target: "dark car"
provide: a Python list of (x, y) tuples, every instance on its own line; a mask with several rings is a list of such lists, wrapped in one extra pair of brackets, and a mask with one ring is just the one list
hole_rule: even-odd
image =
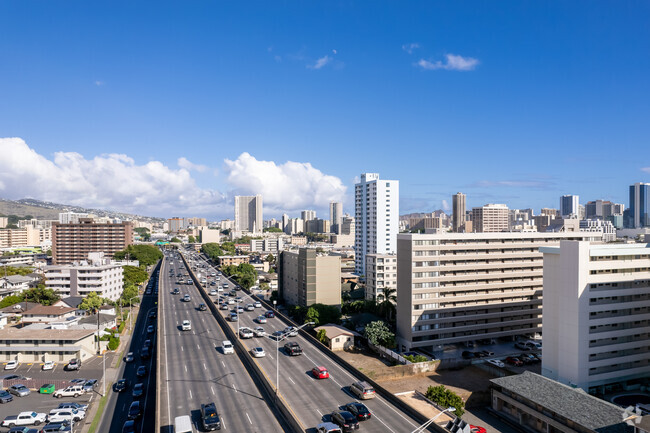
[(146, 376), (147, 372), (147, 370), (146, 366), (142, 365), (143, 366), (139, 366), (136, 372), (136, 374), (138, 377), (142, 377)]
[(293, 342), (289, 342), (284, 345), (284, 349), (286, 353), (292, 356), (295, 356), (302, 355), (302, 350), (298, 343)]
[(172, 292), (172, 294), (176, 294), (175, 295), (180, 293), (180, 292), (179, 288), (175, 288)]
[(344, 432), (350, 432), (359, 429), (359, 424), (356, 418), (353, 414), (346, 410), (332, 412), (331, 417), (331, 421), (335, 424), (339, 425)]
[(198, 310), (201, 311), (206, 311), (207, 309), (207, 308), (206, 304), (202, 303), (201, 302), (198, 306)]
[(211, 402), (210, 403), (201, 405), (201, 420), (203, 428), (205, 431), (220, 430), (221, 426), (220, 418), (216, 409), (215, 403)]
[(351, 402), (346, 405), (345, 408), (348, 412), (352, 413), (356, 418), (357, 420), (362, 421), (371, 418), (371, 413), (367, 407), (363, 404), (358, 402)]
[(10, 393), (5, 390), (0, 390), (0, 403), (4, 404), (5, 403), (13, 401), (13, 397)]
[(150, 356), (150, 350), (148, 346), (145, 346), (144, 348), (143, 346), (140, 352), (140, 357), (143, 359), (148, 359)]
[(467, 351), (463, 351), (462, 353), (462, 357), (465, 359), (471, 359), (475, 357), (475, 354), (473, 352)]
[(39, 430), (34, 428), (30, 428), (25, 426), (20, 426), (18, 427), (13, 427), (7, 432), (10, 433), (39, 433)]
[(122, 392), (128, 389), (128, 380), (124, 379), (120, 379), (115, 383), (113, 385), (113, 391), (116, 392)]
[(128, 413), (128, 419), (133, 420), (139, 418), (141, 415), (141, 410), (140, 401), (137, 401), (137, 400), (132, 402), (129, 408)]
[(133, 386), (132, 396), (135, 398), (137, 398), (141, 397), (144, 393), (144, 384), (142, 383), (138, 383)]
[(148, 317), (148, 318), (153, 319), (155, 319), (157, 316), (157, 314), (155, 310), (153, 310), (149, 312)]
[(151, 334), (152, 332), (153, 334), (155, 329), (153, 325), (149, 325), (147, 328), (147, 333)]
[(40, 431), (40, 433), (44, 433), (65, 432), (71, 432), (71, 425), (65, 422), (61, 422), (59, 423), (49, 423), (43, 427)]
[(269, 310), (265, 312), (265, 316), (268, 318), (274, 318), (275, 316), (274, 312), (270, 310)]
[(123, 426), (122, 433), (134, 433), (138, 430), (136, 430), (136, 425), (134, 420), (127, 420), (124, 424)]

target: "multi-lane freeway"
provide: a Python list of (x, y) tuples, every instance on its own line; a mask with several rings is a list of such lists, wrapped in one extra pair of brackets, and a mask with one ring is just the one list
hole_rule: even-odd
[[(356, 381), (350, 373), (329, 358), (302, 336), (288, 337), (277, 345), (280, 350), (276, 351), (276, 341), (268, 337), (262, 337), (240, 340), (247, 348), (262, 347), (266, 354), (264, 358), (254, 358), (272, 381), (276, 382), (276, 368), (279, 372), (279, 392), (289, 404), (303, 426), (309, 428), (328, 420), (331, 412), (350, 402), (359, 401), (349, 390), (349, 385)], [(363, 401), (372, 413), (372, 419), (361, 422), (361, 429), (369, 431), (400, 432), (410, 432), (417, 428), (419, 423), (378, 395), (374, 399)], [(257, 307), (254, 311), (240, 313), (238, 322), (228, 322), (236, 333), (239, 327), (255, 328), (261, 325), (269, 336), (276, 331), (283, 331), (287, 325), (278, 318), (268, 318), (266, 324), (260, 325), (253, 320), (265, 311)], [(286, 341), (296, 341), (303, 350), (302, 356), (290, 356), (283, 351), (282, 347)], [(315, 366), (324, 366), (329, 370), (330, 378), (319, 380), (313, 377), (310, 370)], [(202, 276), (218, 271), (200, 255), (192, 255), (207, 267), (199, 269)], [(241, 304), (253, 303), (255, 299), (240, 290), (237, 295), (248, 299), (243, 299)], [(224, 283), (228, 283), (230, 288), (236, 287), (236, 283), (222, 276), (217, 287), (222, 288)], [(230, 310), (218, 310), (226, 317), (230, 314)], [(216, 286), (207, 286), (208, 291)], [(218, 302), (218, 296), (214, 300)]]
[[(261, 395), (253, 380), (236, 354), (225, 355), (218, 349), (226, 338), (217, 321), (209, 310), (199, 312), (198, 305), (204, 301), (195, 285), (176, 284), (179, 279), (188, 280), (188, 271), (176, 252), (166, 252), (160, 275), (159, 316), (161, 333), (159, 385), (159, 411), (161, 432), (170, 432), (176, 416), (190, 415), (195, 426), (200, 432), (200, 409), (202, 403), (214, 402), (221, 418), (222, 430), (236, 432), (280, 432), (284, 430), (269, 405)], [(190, 320), (191, 330), (182, 331), (181, 325), (184, 320)], [(180, 294), (171, 294), (175, 287), (179, 288)], [(187, 294), (190, 298), (189, 302), (180, 301)]]

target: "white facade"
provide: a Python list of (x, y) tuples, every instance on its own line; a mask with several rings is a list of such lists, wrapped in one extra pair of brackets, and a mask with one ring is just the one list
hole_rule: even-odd
[(305, 221), (310, 221), (316, 219), (316, 211), (314, 210), (305, 210), (301, 212), (301, 218)]
[(380, 180), (378, 173), (363, 173), (359, 182), (355, 186), (355, 271), (359, 274), (365, 274), (366, 254), (395, 254), (397, 249), (397, 235), (399, 231), (399, 180)]
[(253, 233), (261, 233), (263, 230), (263, 219), (262, 196), (259, 194), (255, 196), (235, 196), (235, 225), (234, 230), (239, 232), (246, 231)]
[(479, 233), (502, 232), (509, 230), (509, 210), (506, 204), (488, 204), (481, 207), (476, 207), (472, 209), (472, 225), (473, 231)]
[(109, 299), (116, 302), (122, 294), (123, 284), (123, 271), (122, 266), (116, 265), (102, 265), (98, 266), (90, 265), (83, 265), (79, 266), (71, 265), (61, 265), (59, 266), (49, 266), (45, 267), (46, 287), (59, 291), (62, 297), (73, 296), (85, 296), (91, 292), (96, 292), (100, 297)]
[(578, 218), (580, 215), (579, 195), (566, 195), (560, 197), (560, 216), (564, 218)]
[(385, 288), (397, 289), (397, 256), (393, 254), (366, 254), (366, 271), (365, 269), (366, 281), (365, 298), (368, 300), (380, 300)]
[(612, 242), (616, 240), (616, 229), (613, 224), (609, 221), (605, 221), (600, 219), (591, 219), (587, 220), (582, 220), (579, 222), (580, 232), (602, 233), (603, 237), (603, 242)]
[(650, 348), (648, 344), (650, 333), (650, 244), (592, 244), (588, 242), (562, 241), (559, 247), (547, 247), (539, 249), (544, 253), (544, 275), (543, 326), (544, 332), (542, 374), (547, 377), (591, 391), (606, 391), (601, 387), (649, 377), (650, 373)]
[(284, 249), (284, 245), (283, 238), (279, 237), (275, 238), (251, 239), (250, 244), (250, 252), (265, 252), (276, 253)]
[(63, 212), (59, 214), (59, 223), (64, 224), (78, 224), (81, 217), (82, 218), (89, 218), (91, 215), (87, 213), (64, 212)]

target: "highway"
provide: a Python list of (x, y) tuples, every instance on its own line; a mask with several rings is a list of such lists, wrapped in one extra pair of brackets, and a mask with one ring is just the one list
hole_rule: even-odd
[[(354, 401), (359, 401), (348, 389), (349, 385), (357, 380), (351, 374), (334, 362), (301, 335), (287, 338), (279, 343), (280, 352), (276, 352), (276, 342), (270, 338), (254, 338), (241, 340), (248, 349), (255, 347), (263, 347), (267, 355), (263, 358), (256, 358), (256, 360), (274, 384), (276, 380), (276, 367), (279, 367), (279, 392), (289, 404), (297, 415), (300, 421), (306, 428), (315, 427), (318, 423), (329, 420), (329, 414), (341, 406)], [(378, 431), (398, 433), (408, 433), (418, 427), (419, 423), (378, 395), (374, 399), (362, 401), (372, 413), (372, 419), (360, 423), (360, 429), (370, 431)], [(283, 331), (287, 325), (278, 318), (267, 319), (267, 323), (260, 325), (253, 320), (266, 310), (258, 308), (253, 311), (241, 313), (239, 317), (239, 327), (245, 326), (252, 329), (262, 325), (268, 335), (276, 331)], [(297, 342), (303, 350), (303, 356), (290, 356), (285, 354), (282, 348), (287, 341)], [(329, 370), (330, 378), (321, 380), (315, 379), (310, 372), (314, 366), (324, 366)], [(228, 282), (230, 288), (236, 287), (235, 281), (228, 280), (222, 275), (218, 285)], [(209, 272), (218, 272), (201, 256), (197, 255), (208, 267)], [(238, 322), (229, 322), (230, 326), (237, 332)], [(255, 301), (249, 298), (242, 301), (242, 306)], [(246, 292), (238, 291), (237, 296), (247, 297)], [(230, 310), (218, 310), (226, 317)], [(205, 275), (204, 267), (200, 269), (201, 274)], [(216, 286), (208, 286), (207, 291)]]
[[(159, 300), (160, 304), (159, 319), (161, 323), (161, 371), (159, 376), (160, 416), (161, 432), (172, 432), (173, 418), (183, 415), (190, 415), (197, 431), (204, 431), (200, 426), (200, 408), (202, 403), (214, 402), (221, 418), (223, 431), (242, 432), (280, 432), (284, 430), (236, 354), (224, 355), (218, 348), (226, 337), (210, 311), (198, 311), (198, 304), (204, 301), (195, 285), (177, 284), (179, 274), (188, 274), (180, 258), (174, 253), (167, 252), (161, 271)], [(192, 331), (181, 331), (182, 320), (190, 320)], [(186, 294), (190, 294), (191, 302), (182, 302), (181, 298)], [(181, 294), (175, 295), (171, 293), (176, 286)], [(169, 268), (174, 269), (174, 276), (170, 277)]]

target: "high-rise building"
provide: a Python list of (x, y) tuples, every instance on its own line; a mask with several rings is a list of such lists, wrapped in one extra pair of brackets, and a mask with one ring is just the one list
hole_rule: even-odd
[(346, 215), (342, 220), (340, 232), (341, 235), (350, 235), (355, 236), (356, 227), (355, 226), (355, 222), (354, 218), (347, 215)]
[(170, 218), (167, 220), (169, 225), (169, 231), (172, 233), (177, 233), (184, 228), (184, 218), (175, 217), (174, 218)]
[(565, 195), (560, 197), (560, 216), (564, 218), (571, 218), (569, 217), (578, 218), (579, 216), (579, 195)]
[(546, 215), (552, 217), (550, 218), (555, 218), (560, 216), (560, 212), (558, 209), (548, 208), (542, 208), (540, 212), (540, 215)]
[(247, 231), (253, 233), (261, 233), (263, 230), (262, 196), (258, 194), (254, 196), (235, 196), (235, 231)]
[(601, 235), (597, 233), (582, 233), (578, 231), (558, 233), (469, 233), (401, 234), (397, 235), (397, 339), (400, 349), (423, 348), (434, 351), (440, 345), (503, 337), (540, 334), (542, 330), (543, 259), (539, 246), (559, 245), (560, 240), (599, 240)]
[(90, 216), (89, 214), (85, 213), (77, 213), (69, 211), (67, 212), (63, 212), (59, 213), (59, 223), (63, 224), (76, 223), (74, 224), (79, 223), (80, 219), (83, 218), (89, 218)]
[(316, 219), (316, 211), (314, 210), (305, 210), (301, 212), (301, 219), (306, 222), (309, 221)]
[(472, 208), (472, 217), (473, 231), (479, 233), (502, 232), (509, 230), (509, 210), (506, 204), (487, 204), (482, 207)]
[(650, 227), (650, 183), (636, 183), (629, 187), (629, 198), (630, 220), (629, 224), (631, 228), (637, 228)]
[(112, 256), (115, 252), (120, 251), (133, 243), (133, 228), (131, 222), (113, 223), (96, 223), (90, 218), (81, 218), (78, 223), (62, 224), (55, 221), (52, 225), (52, 264), (68, 264), (85, 260), (90, 252), (102, 252), (107, 256)]
[(466, 195), (458, 191), (452, 198), (452, 230), (455, 232), (462, 232), (465, 224), (466, 216)]
[(372, 300), (381, 301), (385, 289), (397, 289), (397, 258), (395, 254), (366, 254), (366, 278), (365, 299)]
[(304, 231), (310, 233), (330, 233), (331, 229), (329, 220), (320, 219), (316, 218), (316, 219), (309, 220), (304, 222)]
[(186, 226), (191, 226), (198, 227), (207, 226), (207, 221), (205, 218), (195, 217), (190, 217), (185, 220), (186, 224)]
[(380, 180), (378, 173), (363, 173), (359, 182), (355, 186), (355, 271), (359, 274), (365, 274), (366, 254), (388, 254), (396, 252), (396, 237), (399, 232), (399, 181), (393, 180)]
[(650, 375), (650, 355), (648, 351), (648, 332), (650, 312), (650, 244), (592, 244), (588, 242), (562, 241), (557, 247), (542, 247), (544, 292), (543, 307), (543, 349), (542, 374), (561, 383), (579, 387), (586, 391), (601, 394), (613, 386), (621, 386), (624, 390), (629, 382), (633, 383)]
[(343, 218), (342, 207), (342, 202), (330, 202), (329, 206), (330, 214), (330, 226), (333, 233), (340, 234), (342, 218)]
[(308, 306), (318, 303), (329, 305), (341, 305), (341, 267), (340, 256), (327, 256), (319, 255), (314, 249), (306, 248), (301, 248), (297, 251), (281, 251), (277, 261), (279, 265), (278, 274), (279, 294), (286, 302), (292, 305)]
[(0, 228), (5, 228), (8, 224), (8, 217), (0, 217)]

